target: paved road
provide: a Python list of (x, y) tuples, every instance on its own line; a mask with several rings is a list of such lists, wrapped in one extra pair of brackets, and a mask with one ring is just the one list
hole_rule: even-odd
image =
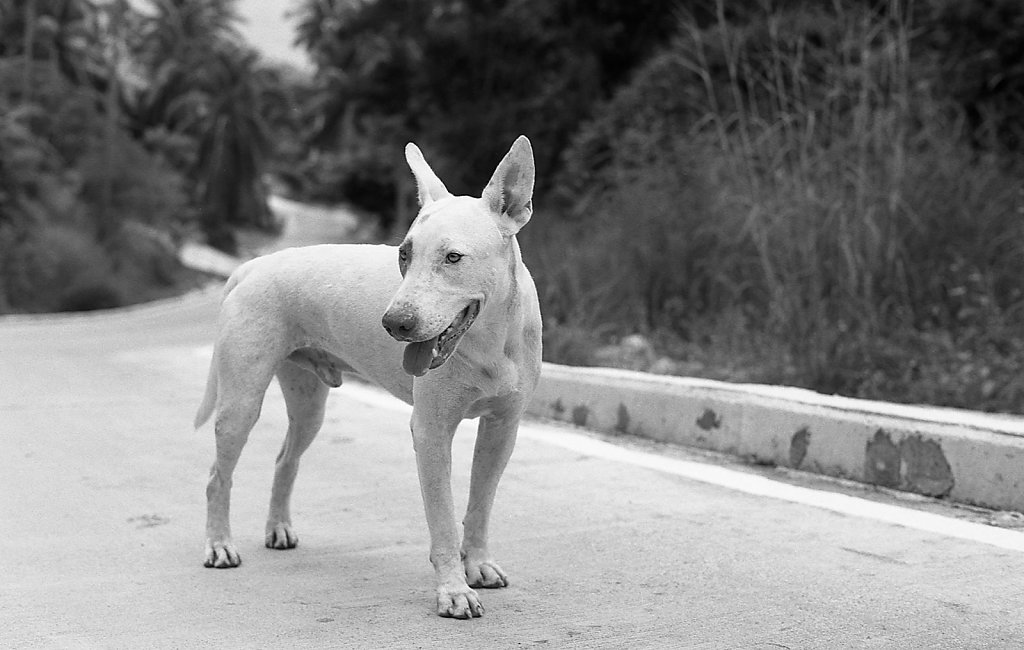
[[(1021, 647), (1024, 643), (1024, 552), (878, 520), (869, 502), (860, 517), (784, 500), (759, 496), (674, 473), (680, 452), (632, 449), (622, 456), (592, 452), (582, 434), (536, 423), (526, 426), (499, 493), (493, 536), (496, 553), (513, 580), (509, 589), (484, 592), (486, 616), (469, 622), (434, 617), (427, 540), (404, 408), (361, 385), (332, 391), (324, 430), (304, 460), (293, 503), (301, 544), (294, 551), (271, 551), (261, 545), (273, 462), (286, 422), (280, 394), (273, 388), (235, 476), (233, 523), (245, 562), (239, 570), (211, 570), (201, 567), (206, 472), (213, 455), (211, 430), (191, 431), (190, 422), (202, 392), (213, 332), (215, 291), (178, 301), (102, 316), (0, 321), (0, 647), (85, 648), (199, 647), (450, 648), (942, 648)], [(473, 434), (469, 428), (456, 439), (456, 502), (464, 504)]]

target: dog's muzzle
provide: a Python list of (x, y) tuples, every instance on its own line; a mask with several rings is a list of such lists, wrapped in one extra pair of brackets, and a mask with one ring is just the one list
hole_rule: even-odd
[[(412, 341), (406, 346), (403, 357), (403, 367), (406, 373), (416, 377), (423, 376), (429, 370), (436, 369), (445, 363), (453, 353), (461, 339), (472, 325), (479, 313), (480, 301), (474, 300), (462, 310), (444, 330), (436, 336), (420, 341)], [(384, 326), (392, 337), (398, 340), (410, 340), (406, 337), (415, 327), (416, 322), (414, 318), (410, 321), (403, 321), (401, 317), (385, 315)]]

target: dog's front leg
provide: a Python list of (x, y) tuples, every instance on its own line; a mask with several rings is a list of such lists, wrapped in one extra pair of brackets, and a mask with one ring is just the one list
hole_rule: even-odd
[(435, 570), (437, 589), (437, 612), (439, 616), (459, 618), (480, 617), (484, 612), (477, 593), (468, 586), (460, 554), (458, 532), (455, 520), (451, 484), (451, 445), (457, 422), (441, 416), (438, 409), (421, 408), (418, 401), (413, 412), (412, 431), (419, 479), (431, 541), (430, 560)]
[(479, 425), (473, 460), (468, 507), (464, 520), (464, 539), (462, 545), (462, 556), (468, 583), (473, 587), (490, 588), (506, 587), (508, 583), (507, 575), (494, 560), (488, 548), (488, 525), (498, 483), (512, 453), (517, 435), (521, 408), (515, 407), (500, 414), (483, 416)]

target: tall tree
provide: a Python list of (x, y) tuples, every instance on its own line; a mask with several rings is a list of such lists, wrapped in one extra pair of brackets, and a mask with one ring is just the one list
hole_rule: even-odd
[(262, 181), (271, 144), (261, 110), (262, 99), (268, 92), (268, 76), (260, 70), (257, 56), (245, 46), (236, 28), (238, 19), (234, 0), (157, 0), (154, 13), (145, 21), (136, 44), (137, 58), (150, 81), (131, 101), (135, 131), (186, 170), (194, 186), (194, 198), (202, 214), (202, 223), (212, 243), (228, 250), (235, 246), (227, 224), (268, 228), (273, 225)]
[(261, 84), (263, 78), (256, 69), (257, 55), (250, 51), (226, 48), (217, 52), (204, 71), (203, 85), (208, 87), (208, 92), (189, 95), (185, 102), (198, 101), (199, 105), (189, 110), (196, 120), (195, 129), (198, 135), (198, 147), (194, 169), (203, 208), (203, 220), (208, 233), (217, 233), (220, 220), (236, 225), (247, 225), (269, 228), (274, 225), (267, 204), (267, 194), (262, 179), (271, 145), (268, 129), (260, 109), (265, 88)]

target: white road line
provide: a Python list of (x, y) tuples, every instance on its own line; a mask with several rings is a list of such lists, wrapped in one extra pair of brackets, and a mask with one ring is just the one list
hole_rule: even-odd
[[(864, 518), (1024, 553), (1024, 534), (1018, 532), (838, 493), (818, 490), (776, 481), (762, 476), (706, 464), (663, 456), (622, 447), (585, 435), (541, 423), (525, 422), (520, 426), (520, 436), (534, 441), (559, 447), (597, 458), (646, 468), (752, 495), (765, 497), (819, 508), (846, 515)], [(363, 403), (408, 414), (412, 408), (377, 388), (349, 382), (343, 390), (346, 394)], [(475, 432), (475, 426), (469, 422), (462, 425)]]

